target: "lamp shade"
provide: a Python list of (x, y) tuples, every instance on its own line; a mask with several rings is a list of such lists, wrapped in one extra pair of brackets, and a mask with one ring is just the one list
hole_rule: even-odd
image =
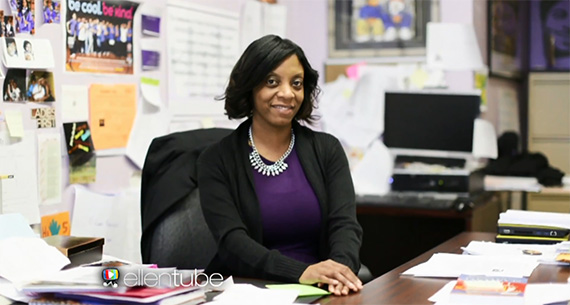
[(427, 62), (428, 69), (436, 69), (448, 71), (477, 70), (484, 67), (474, 29), (472, 24), (462, 23), (439, 23), (429, 22), (427, 26), (427, 40), (426, 44)]

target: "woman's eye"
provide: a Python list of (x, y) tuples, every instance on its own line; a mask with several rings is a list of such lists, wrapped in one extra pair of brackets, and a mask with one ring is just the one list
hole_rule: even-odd
[(277, 83), (278, 82), (274, 79), (268, 79), (267, 82), (268, 85), (273, 86), (271, 85), (276, 85)]
[(293, 86), (296, 87), (301, 87), (303, 86), (303, 82), (301, 80), (297, 80), (293, 82)]

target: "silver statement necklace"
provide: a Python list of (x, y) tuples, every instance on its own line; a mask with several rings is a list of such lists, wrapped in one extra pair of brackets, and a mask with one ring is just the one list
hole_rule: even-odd
[(274, 164), (270, 165), (265, 164), (261, 158), (258, 152), (254, 143), (252, 133), (252, 129), (250, 125), (249, 132), (249, 139), (251, 146), (253, 150), (249, 156), (250, 161), (253, 168), (263, 175), (270, 176), (276, 176), (280, 174), (288, 168), (288, 164), (284, 162), (291, 152), (294, 146), (295, 140), (295, 136), (292, 129), (291, 132), (291, 140), (288, 148), (284, 155), (279, 158)]

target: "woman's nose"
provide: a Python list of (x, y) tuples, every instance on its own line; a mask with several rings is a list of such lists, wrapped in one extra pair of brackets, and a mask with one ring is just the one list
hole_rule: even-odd
[(279, 97), (284, 98), (290, 99), (295, 97), (293, 89), (290, 85), (286, 84), (282, 85), (279, 91)]

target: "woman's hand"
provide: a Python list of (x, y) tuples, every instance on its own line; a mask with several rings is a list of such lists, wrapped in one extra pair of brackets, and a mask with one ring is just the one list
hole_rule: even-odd
[(299, 283), (306, 284), (323, 283), (328, 285), (330, 292), (336, 295), (346, 295), (350, 289), (357, 292), (362, 288), (362, 283), (352, 271), (351, 269), (344, 265), (330, 259), (309, 266), (303, 273), (299, 279)]

